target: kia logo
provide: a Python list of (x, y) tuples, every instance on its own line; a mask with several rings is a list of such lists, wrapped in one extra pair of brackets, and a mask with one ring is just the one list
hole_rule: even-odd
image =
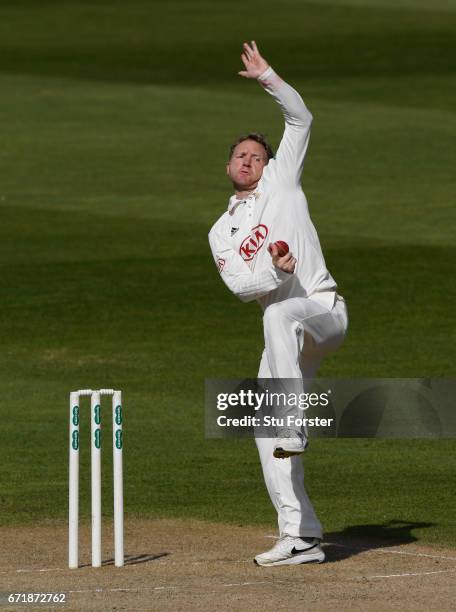
[(250, 233), (242, 242), (239, 249), (239, 253), (244, 260), (245, 261), (251, 261), (255, 256), (259, 250), (263, 245), (268, 234), (268, 229), (265, 225), (261, 224), (253, 228)]

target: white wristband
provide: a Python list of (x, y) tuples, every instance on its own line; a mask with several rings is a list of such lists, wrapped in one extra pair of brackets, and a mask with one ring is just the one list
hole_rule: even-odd
[(273, 74), (274, 72), (273, 68), (270, 66), (268, 66), (268, 67), (262, 74), (257, 77), (258, 80), (263, 80), (267, 78)]

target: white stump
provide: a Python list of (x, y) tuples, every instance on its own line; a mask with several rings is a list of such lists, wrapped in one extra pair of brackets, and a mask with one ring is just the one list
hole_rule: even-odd
[(113, 421), (112, 425), (113, 431), (113, 471), (114, 493), (114, 533), (115, 555), (115, 566), (120, 567), (124, 565), (123, 507), (123, 460), (122, 456), (123, 446), (123, 439), (122, 424), (123, 418), (121, 392), (115, 391), (112, 399)]
[(78, 529), (79, 507), (79, 426), (80, 419), (79, 410), (79, 398), (78, 393), (70, 393), (70, 406), (69, 451), (69, 568), (73, 569), (78, 567)]
[(94, 391), (91, 396), (91, 496), (92, 518), (92, 567), (101, 567), (101, 415), (100, 394), (98, 391)]

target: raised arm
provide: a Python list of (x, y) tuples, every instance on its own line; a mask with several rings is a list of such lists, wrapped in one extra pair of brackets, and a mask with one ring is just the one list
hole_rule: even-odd
[(296, 260), (291, 253), (280, 258), (277, 248), (272, 244), (271, 255), (271, 264), (269, 268), (252, 272), (247, 264), (237, 252), (233, 250), (217, 229), (213, 228), (209, 234), (209, 241), (213, 257), (222, 279), (230, 290), (243, 302), (248, 302), (259, 298), (276, 289), (290, 279), (295, 267)]
[(251, 45), (244, 43), (241, 58), (246, 69), (238, 73), (245, 78), (256, 79), (275, 100), (281, 108), (285, 121), (284, 133), (274, 160), (269, 161), (267, 172), (274, 174), (279, 180), (299, 184), (309, 140), (312, 117), (298, 92), (280, 78), (260, 54), (255, 41), (251, 41)]

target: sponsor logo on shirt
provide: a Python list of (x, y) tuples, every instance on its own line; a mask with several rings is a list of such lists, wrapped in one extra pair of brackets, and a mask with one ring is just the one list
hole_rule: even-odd
[(236, 234), (239, 229), (238, 227), (232, 227), (231, 230), (231, 237)]
[(268, 234), (268, 228), (264, 224), (260, 224), (250, 230), (252, 231), (244, 238), (239, 248), (239, 253), (244, 260), (245, 261), (251, 261), (256, 255), (263, 245)]

